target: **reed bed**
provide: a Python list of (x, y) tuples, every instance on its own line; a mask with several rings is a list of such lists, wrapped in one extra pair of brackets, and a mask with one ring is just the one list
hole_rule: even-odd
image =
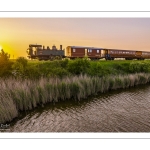
[(30, 80), (28, 79), (24, 80), (11, 78), (7, 79), (4, 80), (0, 79), (0, 91), (1, 89), (0, 96), (0, 123), (4, 123), (8, 121), (10, 121), (14, 118), (18, 116), (19, 112), (19, 111), (30, 110), (38, 106), (38, 105), (42, 105), (47, 103), (50, 102), (55, 102), (74, 99), (80, 101), (78, 100), (84, 99), (91, 95), (94, 95), (98, 93), (102, 93), (106, 92), (110, 90), (114, 90), (122, 88), (127, 88), (135, 86), (141, 84), (145, 84), (149, 82), (150, 82), (150, 73), (135, 73), (137, 74), (121, 75), (116, 76), (96, 77), (91, 77), (87, 75), (83, 75), (68, 77), (64, 77), (63, 79), (55, 78), (42, 78), (39, 80)]

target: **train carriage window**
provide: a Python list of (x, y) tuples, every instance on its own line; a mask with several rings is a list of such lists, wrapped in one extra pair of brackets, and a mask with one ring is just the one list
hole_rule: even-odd
[(99, 53), (99, 50), (97, 50), (97, 53)]
[(88, 53), (91, 53), (92, 51), (92, 49), (88, 49)]
[(76, 52), (76, 49), (73, 49), (73, 52)]

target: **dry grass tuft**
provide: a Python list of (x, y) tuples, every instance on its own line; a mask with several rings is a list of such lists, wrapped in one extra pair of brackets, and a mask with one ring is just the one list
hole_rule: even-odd
[(126, 88), (135, 86), (139, 84), (145, 84), (149, 82), (150, 82), (150, 74), (142, 73), (137, 73), (135, 74), (131, 74), (123, 76), (119, 75), (119, 76), (95, 77), (91, 77), (86, 75), (74, 76), (70, 77), (66, 77), (62, 79), (56, 78), (42, 78), (39, 80), (35, 80), (37, 81), (26, 79), (27, 80), (12, 79), (12, 78), (4, 80), (0, 79), (0, 87), (1, 91), (0, 96), (0, 123), (3, 123), (7, 121), (11, 121), (14, 118), (18, 116), (18, 111), (30, 110), (38, 106), (36, 105), (41, 105), (50, 102), (57, 102), (62, 100), (71, 99), (79, 100), (84, 99), (91, 95), (94, 95), (98, 93), (103, 93), (108, 91), (109, 90), (115, 90), (121, 88)]

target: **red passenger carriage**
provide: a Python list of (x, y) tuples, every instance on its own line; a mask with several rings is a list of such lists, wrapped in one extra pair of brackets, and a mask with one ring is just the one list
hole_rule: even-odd
[(89, 57), (87, 58), (94, 59), (99, 59), (104, 58), (104, 53), (102, 48), (88, 47), (72, 46), (68, 46), (66, 49), (66, 51), (65, 56), (71, 59), (78, 58)]

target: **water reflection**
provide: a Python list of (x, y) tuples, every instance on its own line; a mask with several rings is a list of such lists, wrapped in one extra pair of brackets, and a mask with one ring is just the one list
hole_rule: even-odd
[(17, 119), (16, 119), (11, 123), (10, 132), (149, 132), (150, 130), (150, 86), (145, 86), (123, 90), (112, 91), (89, 99), (78, 102), (69, 100), (64, 102), (56, 103), (55, 105), (49, 104), (31, 111), (24, 113)]

